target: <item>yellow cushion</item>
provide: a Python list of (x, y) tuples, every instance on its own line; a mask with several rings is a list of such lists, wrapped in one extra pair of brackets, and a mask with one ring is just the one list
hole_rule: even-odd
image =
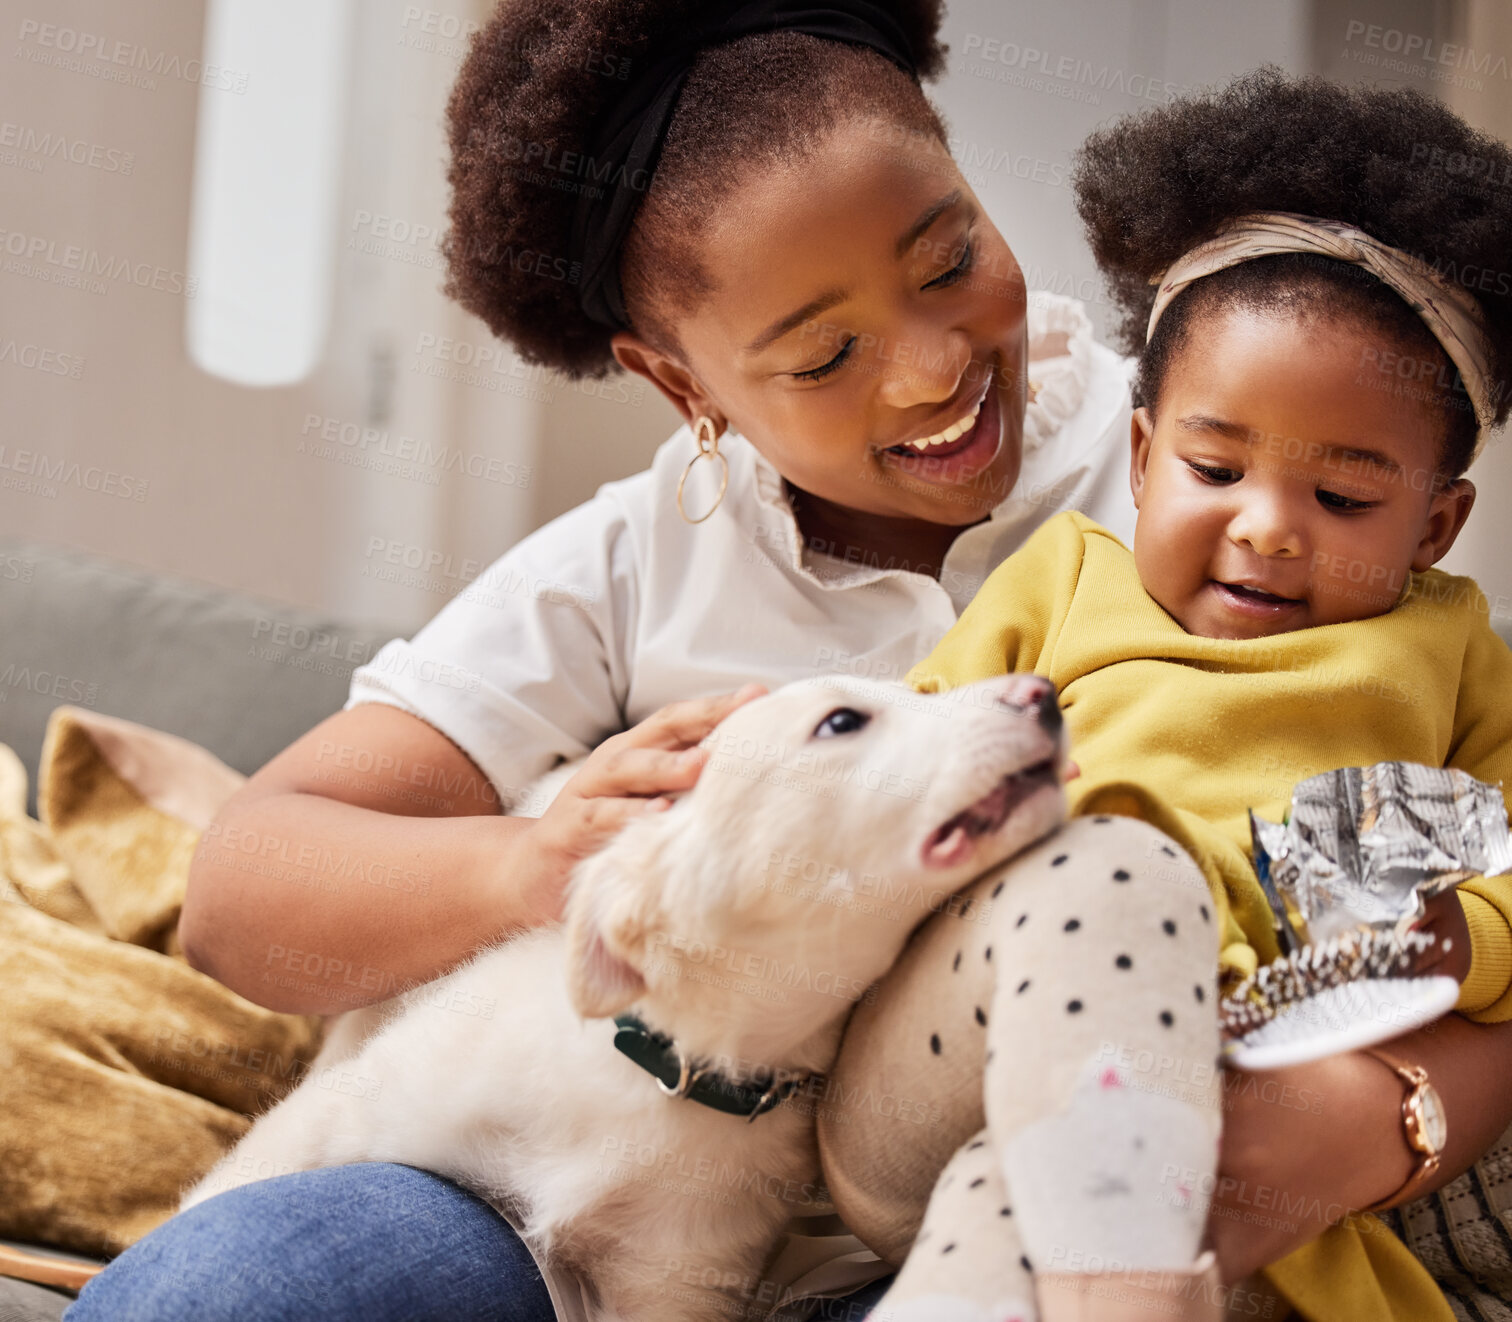
[(0, 744), (0, 900), (0, 1061), (0, 1236), (102, 1254), (118, 1253), (172, 1214), (182, 1190), (199, 1178), (259, 1113), (293, 1085), (318, 1044), (319, 1019), (268, 1012), (188, 967), (179, 953), (175, 929), (192, 853), (202, 828), (243, 778), (186, 741), (78, 709), (59, 708), (50, 720), (39, 777), (39, 823), (24, 816), (25, 776), (13, 752)]

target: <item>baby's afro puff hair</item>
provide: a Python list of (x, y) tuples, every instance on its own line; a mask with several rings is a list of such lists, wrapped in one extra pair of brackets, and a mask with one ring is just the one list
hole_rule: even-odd
[[(1153, 408), (1166, 369), (1200, 313), (1224, 307), (1285, 309), (1323, 321), (1365, 323), (1410, 358), (1442, 365), (1434, 379), (1454, 380), (1454, 367), (1420, 318), (1384, 284), (1355, 265), (1300, 253), (1248, 261), (1197, 281), (1171, 302), (1147, 350), (1143, 335), (1156, 290), (1148, 281), (1236, 216), (1255, 211), (1292, 212), (1349, 222), (1382, 242), (1417, 256), (1478, 299), (1489, 323), (1492, 347), (1490, 374), (1500, 423), (1512, 402), (1506, 387), (1512, 363), (1512, 153), (1504, 143), (1472, 129), (1444, 105), (1411, 90), (1339, 85), (1317, 77), (1293, 78), (1269, 66), (1221, 88), (1127, 117), (1092, 135), (1079, 152), (1075, 173), (1077, 206), (1099, 265), (1122, 315), (1120, 331), (1125, 349), (1142, 353), (1135, 398)], [(1451, 478), (1464, 471), (1473, 446), (1477, 424), (1462, 385), (1436, 392), (1434, 406), (1450, 405), (1441, 468)]]
[[(559, 368), (574, 376), (601, 375), (611, 368), (610, 331), (582, 314), (569, 252), (569, 236), (582, 162), (601, 114), (634, 76), (715, 3), (737, 8), (735, 0), (504, 0), (473, 40), (447, 106), (451, 192), (447, 292), (531, 361)], [(877, 115), (944, 141), (945, 129), (917, 83), (876, 51), (798, 34), (780, 32), (750, 36), (701, 53), (681, 94), (656, 173), (623, 254), (620, 279), (637, 331), (662, 347), (677, 348), (671, 320), (713, 286), (696, 250), (701, 222), (749, 172), (800, 159), (833, 124), (850, 115)], [(907, 36), (922, 78), (942, 69), (945, 50), (937, 38), (944, 0), (885, 0)]]

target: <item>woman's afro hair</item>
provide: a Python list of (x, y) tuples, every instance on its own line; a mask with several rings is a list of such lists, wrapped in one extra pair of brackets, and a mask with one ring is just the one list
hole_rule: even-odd
[[(735, 7), (736, 0), (504, 0), (474, 38), (448, 101), (450, 224), (443, 246), (448, 265), (446, 291), (528, 359), (578, 376), (601, 375), (613, 366), (609, 331), (581, 312), (569, 238), (578, 188), (589, 185), (591, 139), (602, 114), (635, 73), (715, 2)], [(753, 35), (700, 53), (680, 94), (660, 160), (623, 252), (620, 279), (637, 332), (666, 348), (678, 348), (669, 313), (685, 310), (713, 285), (698, 259), (700, 224), (748, 171), (800, 158), (847, 116), (879, 114), (944, 140), (945, 129), (917, 83), (878, 52), (782, 31)], [(944, 50), (937, 37), (944, 0), (887, 0), (910, 42), (921, 77), (933, 77), (943, 68)]]
[(1245, 262), (1195, 282), (1170, 302), (1148, 347), (1144, 333), (1156, 290), (1149, 280), (1237, 216), (1256, 211), (1292, 212), (1347, 222), (1424, 261), (1479, 300), (1491, 333), (1490, 387), (1502, 422), (1512, 401), (1505, 391), (1512, 355), (1512, 149), (1475, 130), (1442, 104), (1411, 90), (1342, 85), (1266, 67), (1218, 89), (1121, 119), (1091, 136), (1079, 152), (1074, 173), (1077, 207), (1121, 318), (1123, 347), (1142, 356), (1134, 388), (1137, 401), (1155, 407), (1165, 372), (1201, 313), (1236, 306), (1293, 313), (1329, 323), (1351, 320), (1371, 327), (1454, 387), (1432, 392), (1434, 406), (1452, 408), (1440, 466), (1449, 477), (1463, 472), (1473, 448), (1477, 422), (1446, 353), (1406, 302), (1360, 266), (1306, 254), (1284, 254)]

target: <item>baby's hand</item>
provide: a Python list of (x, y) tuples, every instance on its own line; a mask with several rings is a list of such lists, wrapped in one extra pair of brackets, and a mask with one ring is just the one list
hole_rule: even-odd
[(670, 807), (669, 794), (690, 789), (696, 781), (708, 754), (697, 746), (731, 711), (767, 691), (763, 685), (749, 684), (735, 693), (669, 704), (630, 729), (603, 741), (564, 786), (540, 818), (518, 837), (509, 859), (529, 911), (541, 923), (561, 919), (565, 886), (574, 865), (600, 848), (634, 816)]
[(1414, 930), (1430, 933), (1438, 938), (1437, 944), (1420, 956), (1414, 971), (1420, 976), (1432, 974), (1452, 977), (1461, 984), (1470, 971), (1471, 947), (1468, 926), (1457, 889), (1452, 888), (1426, 902), (1426, 913), (1414, 926)]

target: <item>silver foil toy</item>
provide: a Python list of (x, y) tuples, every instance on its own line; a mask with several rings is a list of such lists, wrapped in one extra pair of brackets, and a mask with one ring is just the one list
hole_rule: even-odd
[[(1422, 913), (1425, 902), (1466, 878), (1512, 873), (1512, 843), (1502, 791), (1459, 770), (1402, 762), (1385, 762), (1362, 768), (1346, 768), (1315, 776), (1295, 786), (1288, 821), (1278, 825), (1251, 816), (1257, 868), (1285, 904), (1278, 916), (1282, 930), (1307, 942), (1319, 942), (1357, 927), (1406, 929)], [(1283, 940), (1283, 951), (1296, 943)]]
[(1470, 877), (1512, 873), (1512, 843), (1502, 791), (1457, 770), (1398, 761), (1316, 775), (1296, 786), (1286, 823), (1276, 824), (1251, 816), (1257, 874), (1273, 910), (1282, 958), (1260, 969), (1221, 1003), (1220, 1014), (1225, 1034), (1224, 1059), (1240, 1069), (1278, 1068), (1385, 1040), (1417, 1028), (1454, 1008), (1460, 987), (1450, 976), (1416, 974), (1416, 965), (1435, 940), (1411, 929), (1429, 900)]

